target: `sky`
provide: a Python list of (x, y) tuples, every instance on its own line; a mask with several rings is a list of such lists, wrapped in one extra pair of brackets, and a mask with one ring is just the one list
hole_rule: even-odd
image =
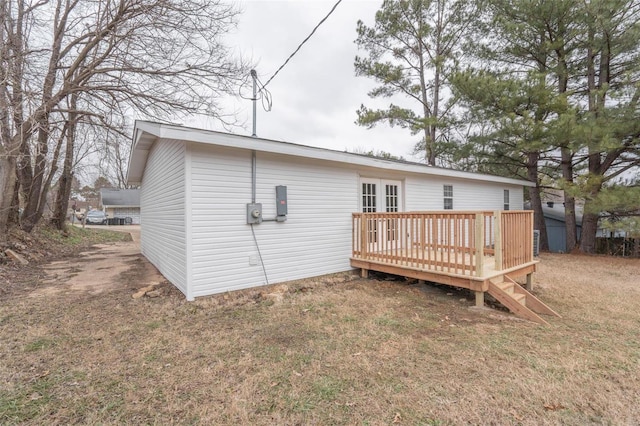
[[(353, 63), (358, 50), (355, 44), (357, 20), (361, 19), (370, 26), (383, 0), (343, 0), (303, 47), (267, 86), (273, 98), (272, 110), (268, 113), (258, 104), (256, 125), (258, 137), (344, 151), (383, 151), (412, 160), (420, 160), (411, 153), (419, 136), (412, 136), (408, 130), (381, 124), (371, 129), (356, 125), (357, 111), (361, 104), (371, 107), (385, 107), (390, 103), (388, 99), (372, 100), (366, 95), (375, 85), (374, 81), (366, 77), (356, 77)], [(292, 0), (286, 1), (253, 0), (237, 2), (242, 11), (238, 18), (238, 27), (226, 38), (226, 44), (239, 54), (251, 59), (261, 81), (265, 83), (335, 4), (336, 0)], [(229, 98), (222, 102), (227, 113), (236, 113), (243, 127), (230, 129), (234, 133), (252, 135), (252, 101), (239, 98)], [(199, 118), (184, 123), (191, 126), (227, 131), (215, 120), (204, 120)], [(250, 97), (251, 89), (250, 82), (243, 93)]]

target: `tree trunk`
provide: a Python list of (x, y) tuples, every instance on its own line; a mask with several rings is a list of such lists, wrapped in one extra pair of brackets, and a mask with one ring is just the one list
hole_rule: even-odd
[[(595, 253), (595, 249), (598, 220), (598, 214), (589, 212), (590, 198), (598, 193), (602, 183), (594, 183), (593, 181), (586, 184), (590, 186), (587, 189), (582, 224), (580, 243), (580, 251), (584, 253)], [(587, 64), (588, 109), (594, 118), (598, 118), (600, 105), (603, 98), (598, 95), (598, 91), (596, 85), (595, 60), (595, 53), (592, 47), (595, 34), (592, 29), (589, 29), (588, 39), (589, 43), (586, 60)], [(600, 153), (595, 149), (589, 146), (588, 165), (588, 171), (592, 176), (592, 180), (597, 176), (601, 175), (600, 165), (601, 163)]]
[[(566, 232), (566, 248), (567, 252), (573, 251), (576, 247), (578, 242), (577, 233), (577, 225), (575, 209), (575, 198), (564, 189), (564, 204)], [(573, 156), (568, 148), (563, 147), (561, 150), (561, 157), (562, 175), (565, 182), (569, 184), (573, 183), (573, 165), (572, 167)]]
[[(569, 146), (569, 140), (563, 140), (561, 144), (561, 173), (565, 184), (564, 195), (565, 237), (566, 241), (566, 252), (572, 252), (577, 247), (577, 225), (575, 207), (575, 197), (567, 192), (566, 186), (572, 185), (574, 181), (573, 160), (573, 154)], [(558, 79), (558, 94), (564, 94), (567, 92), (569, 75), (567, 60), (567, 54), (564, 42), (556, 48), (558, 63), (557, 71)], [(567, 41), (566, 26), (564, 22), (561, 18), (558, 24), (558, 32), (559, 38), (565, 42)], [(570, 136), (567, 131), (566, 137)]]
[(16, 171), (15, 157), (9, 156), (0, 156), (0, 238), (0, 242), (5, 242), (8, 238), (8, 221), (14, 198), (14, 194), (16, 178), (15, 169)]
[(592, 254), (596, 252), (596, 236), (597, 232), (599, 215), (592, 213), (584, 213), (582, 223), (582, 230), (580, 242), (580, 250), (584, 253), (588, 253)]
[(25, 232), (31, 232), (41, 218), (45, 206), (40, 204), (42, 192), (47, 190), (43, 188), (43, 184), (47, 161), (46, 157), (48, 150), (49, 129), (48, 116), (41, 123), (40, 129), (38, 133), (38, 148), (32, 176), (31, 184), (28, 190), (28, 197), (24, 212), (22, 216), (21, 227)]
[(547, 231), (542, 208), (541, 195), (540, 197), (541, 190), (538, 175), (538, 165), (539, 153), (537, 152), (527, 153), (527, 172), (528, 180), (536, 184), (536, 188), (529, 188), (529, 191), (531, 206), (534, 212), (534, 228), (540, 231), (540, 251), (548, 251), (549, 249)]
[(9, 212), (8, 222), (8, 226), (14, 225), (19, 226), (20, 215), (19, 206), (20, 203), (19, 196), (20, 185), (17, 179), (15, 179), (14, 188), (13, 199), (10, 211)]
[(72, 172), (77, 118), (76, 108), (77, 98), (75, 94), (71, 96), (70, 105), (70, 109), (68, 125), (66, 137), (66, 145), (64, 163), (62, 173), (58, 183), (58, 191), (55, 203), (54, 214), (52, 221), (55, 227), (60, 230), (64, 230), (66, 222), (66, 218), (73, 179), (73, 170)]
[[(71, 186), (73, 178), (72, 171), (68, 175), (64, 170), (58, 182), (58, 189), (55, 202), (54, 212), (52, 220), (52, 223), (55, 228), (59, 230), (65, 230), (68, 210), (69, 206), (68, 206), (70, 195)], [(66, 165), (66, 158), (65, 160), (65, 167)]]
[(569, 195), (565, 192), (564, 196), (565, 218), (565, 223), (566, 227), (565, 232), (566, 244), (566, 248), (567, 252), (571, 252), (578, 247), (577, 226), (576, 214), (575, 209), (575, 198)]

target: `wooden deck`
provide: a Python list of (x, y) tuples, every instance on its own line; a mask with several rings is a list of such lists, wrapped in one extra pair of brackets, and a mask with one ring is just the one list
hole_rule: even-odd
[[(352, 226), (353, 240), (351, 266), (361, 268), (363, 276), (372, 270), (470, 289), (476, 293), (476, 303), (483, 306), (485, 292), (490, 293), (517, 314), (534, 321), (546, 322), (525, 306), (527, 297), (535, 307), (544, 305), (531, 294), (534, 273), (538, 262), (533, 255), (533, 211), (462, 212), (441, 212), (373, 213), (354, 213)], [(527, 277), (526, 295), (513, 288), (514, 278)], [(524, 308), (517, 308), (510, 299), (516, 300)], [(554, 312), (545, 306), (544, 313)]]

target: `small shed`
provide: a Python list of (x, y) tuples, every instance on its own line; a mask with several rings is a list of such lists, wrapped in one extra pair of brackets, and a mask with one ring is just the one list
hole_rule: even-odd
[(110, 219), (119, 219), (127, 223), (136, 224), (140, 224), (141, 220), (140, 209), (140, 189), (122, 189), (100, 188), (100, 202), (105, 212)]
[[(523, 210), (524, 188), (533, 184), (523, 180), (465, 172), (408, 162), (402, 162), (272, 140), (138, 120), (134, 128), (132, 153), (128, 173), (128, 184), (141, 184), (141, 251), (189, 300), (206, 295), (350, 270), (354, 235), (353, 214), (374, 212), (475, 211)], [(396, 234), (387, 226), (376, 235)]]
[[(549, 251), (557, 253), (567, 253), (566, 234), (566, 226), (565, 211), (563, 203), (547, 202), (542, 208), (548, 237)], [(581, 212), (576, 212), (576, 218), (577, 238), (579, 239), (581, 234), (582, 220), (582, 216)]]

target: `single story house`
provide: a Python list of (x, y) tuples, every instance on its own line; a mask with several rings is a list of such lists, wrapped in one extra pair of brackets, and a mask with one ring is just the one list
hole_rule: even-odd
[(103, 209), (109, 218), (125, 219), (130, 218), (131, 224), (140, 224), (140, 189), (124, 189), (100, 188), (100, 203), (103, 207)]
[(200, 296), (351, 270), (350, 259), (352, 252), (352, 213), (363, 212), (453, 211), (522, 210), (524, 188), (533, 184), (522, 180), (459, 171), (413, 163), (396, 161), (272, 140), (137, 120), (135, 127), (127, 183), (141, 185), (141, 251), (159, 271), (191, 300)]

